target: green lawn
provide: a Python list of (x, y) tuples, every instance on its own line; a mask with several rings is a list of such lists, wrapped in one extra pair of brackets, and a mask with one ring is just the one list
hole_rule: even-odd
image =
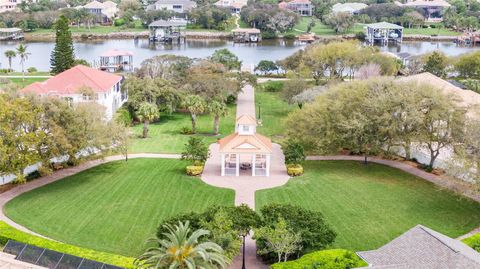
[(25, 79), (19, 78), (8, 78), (10, 81), (18, 85), (23, 88), (24, 87), (31, 84), (35, 82), (39, 82), (47, 80), (49, 78), (30, 78), (26, 76)]
[[(185, 113), (174, 113), (171, 115), (162, 114), (159, 121), (150, 125), (149, 137), (145, 139), (140, 137), (143, 131), (143, 125), (141, 124), (132, 127), (135, 137), (131, 144), (130, 151), (140, 153), (181, 153), (190, 136), (181, 134), (182, 127), (187, 127), (191, 129), (191, 124), (190, 115)], [(234, 131), (236, 110), (236, 106), (229, 106), (229, 114), (220, 120), (220, 136), (213, 136), (213, 117), (210, 115), (202, 115), (198, 117), (197, 127), (198, 131), (197, 135), (203, 137), (205, 142), (208, 144), (215, 142), (220, 138), (226, 136)]]
[(257, 129), (258, 132), (267, 136), (271, 137), (273, 141), (277, 142), (283, 137), (284, 133), (285, 125), (284, 121), (288, 114), (290, 112), (297, 108), (296, 106), (290, 105), (281, 99), (280, 94), (282, 93), (265, 92), (258, 89), (258, 86), (255, 92), (256, 112), (258, 117), (260, 116), (262, 120), (262, 126), (258, 126)]
[(132, 159), (127, 162), (122, 161), (105, 164), (88, 170), (24, 194), (10, 201), (4, 209), (10, 218), (36, 232), (63, 242), (87, 248), (135, 257), (144, 250), (144, 241), (153, 236), (159, 223), (166, 218), (191, 211), (201, 211), (212, 205), (233, 205), (234, 191), (212, 187), (203, 183), (199, 178), (184, 176), (185, 162), (177, 160), (159, 159)]
[(429, 35), (450, 36), (458, 36), (462, 34), (460, 32), (456, 32), (449, 29), (443, 28), (404, 28), (404, 34), (409, 35)]
[[(95, 34), (106, 34), (116, 32), (136, 32), (149, 31), (142, 26), (140, 21), (136, 21), (135, 28), (128, 28), (121, 26), (116, 26), (94, 25), (89, 28), (84, 26), (83, 25), (79, 27), (75, 26), (70, 27), (71, 33), (88, 34), (90, 33)], [(39, 28), (29, 34), (37, 34), (54, 33), (54, 29), (41, 29)]]
[(466, 233), (480, 225), (480, 204), (457, 195), (449, 191), (439, 189), (431, 183), (400, 171), (396, 169), (372, 163), (365, 167), (361, 162), (345, 161), (307, 161), (305, 165), (305, 175), (291, 180), (285, 186), (267, 190), (261, 190), (256, 193), (256, 205), (258, 210), (262, 205), (274, 202), (295, 204), (308, 209), (321, 211), (338, 234), (334, 247), (350, 249), (354, 251), (376, 249), (417, 224), (422, 224), (454, 238)]

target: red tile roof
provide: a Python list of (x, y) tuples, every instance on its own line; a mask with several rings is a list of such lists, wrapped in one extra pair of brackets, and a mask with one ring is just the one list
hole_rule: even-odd
[(21, 90), (22, 93), (49, 94), (65, 95), (78, 93), (78, 90), (83, 87), (87, 87), (98, 93), (110, 91), (109, 90), (123, 78), (121, 76), (102, 71), (81, 65), (78, 65), (57, 75), (43, 82), (37, 82), (32, 84)]

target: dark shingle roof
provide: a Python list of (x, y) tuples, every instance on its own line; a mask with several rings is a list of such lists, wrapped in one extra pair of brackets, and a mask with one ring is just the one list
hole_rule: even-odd
[(371, 269), (416, 269), (420, 268), (425, 269), (461, 269), (465, 268), (474, 269), (480, 269), (480, 254), (460, 241), (451, 238), (421, 225), (417, 225), (392, 241), (376, 250), (359, 252), (357, 254), (369, 264)]

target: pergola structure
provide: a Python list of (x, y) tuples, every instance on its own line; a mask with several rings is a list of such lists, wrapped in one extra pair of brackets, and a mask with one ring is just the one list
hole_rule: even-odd
[(18, 28), (0, 28), (0, 40), (19, 40), (24, 38), (24, 34), (22, 29)]
[(249, 115), (242, 115), (236, 119), (236, 128), (235, 133), (219, 140), (219, 152), (221, 155), (221, 176), (239, 176), (241, 170), (247, 172), (251, 169), (251, 176), (270, 176), (270, 168), (272, 149), (272, 143), (270, 139), (262, 135), (256, 133), (257, 122), (255, 118)]
[(403, 39), (403, 27), (398, 25), (386, 22), (381, 22), (377, 23), (369, 24), (365, 26), (366, 32), (366, 39), (368, 43), (372, 45), (376, 42), (378, 42), (382, 45), (388, 45), (389, 42), (394, 42), (401, 43)]
[(133, 53), (129, 51), (120, 50), (116, 49), (112, 49), (101, 54), (100, 57), (100, 70), (104, 71), (113, 72), (123, 71), (126, 72), (133, 72)]
[(179, 44), (184, 43), (186, 39), (184, 31), (186, 29), (187, 23), (185, 20), (159, 20), (152, 22), (149, 26), (150, 33), (149, 38), (150, 41), (154, 42), (158, 41), (161, 42)]

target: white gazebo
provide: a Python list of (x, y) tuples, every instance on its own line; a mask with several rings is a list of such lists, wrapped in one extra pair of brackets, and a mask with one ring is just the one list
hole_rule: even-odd
[(269, 138), (259, 134), (256, 131), (257, 122), (255, 118), (249, 115), (242, 115), (236, 119), (235, 133), (225, 137), (219, 141), (219, 152), (221, 156), (221, 176), (240, 176), (241, 171), (245, 171), (247, 174), (250, 169), (251, 171), (251, 176), (270, 176), (270, 168), (272, 148), (272, 143)]

